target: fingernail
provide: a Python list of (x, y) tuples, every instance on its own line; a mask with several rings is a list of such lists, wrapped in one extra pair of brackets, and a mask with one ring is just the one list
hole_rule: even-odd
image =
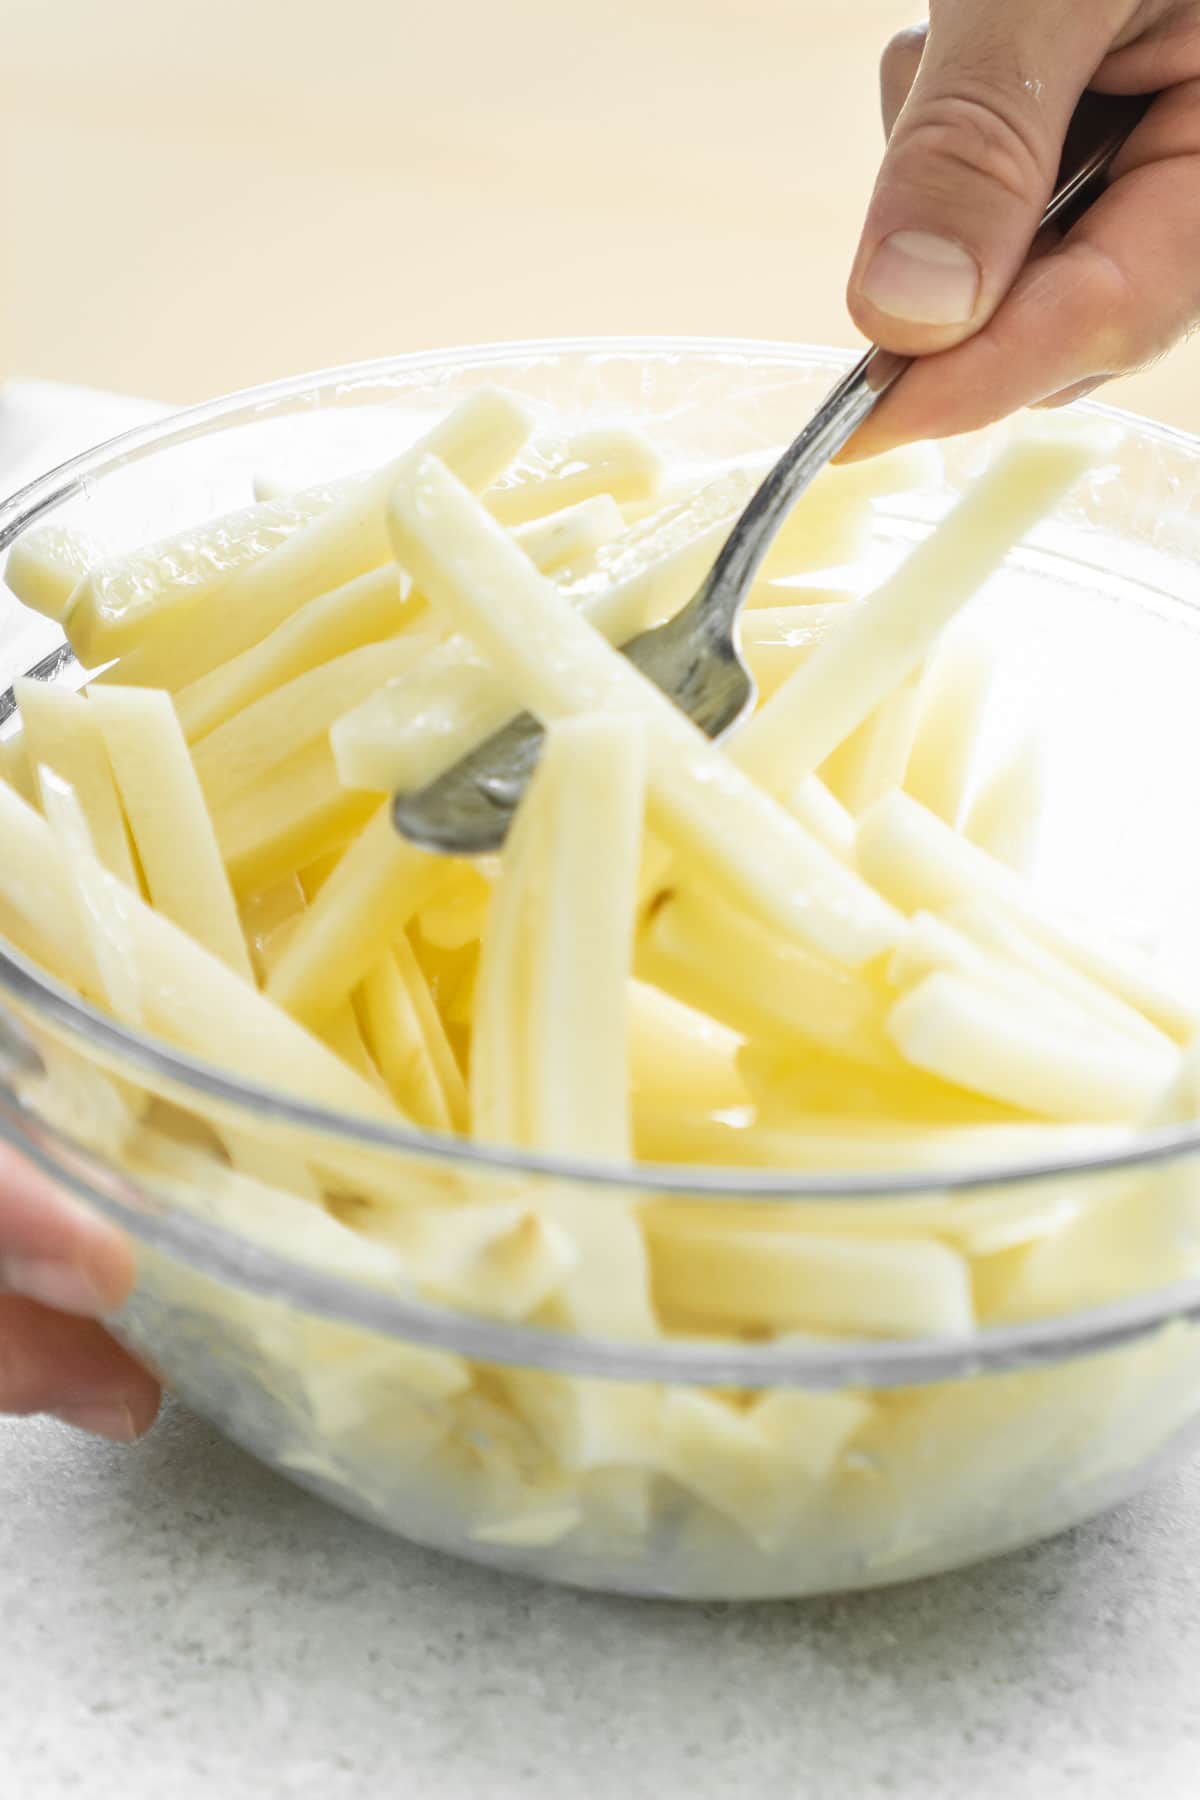
[(59, 1311), (88, 1316), (98, 1316), (106, 1310), (106, 1298), (85, 1271), (72, 1264), (41, 1258), (10, 1257), (0, 1262), (0, 1286)]
[(129, 1443), (137, 1439), (138, 1433), (131, 1408), (125, 1402), (90, 1402), (61, 1406), (55, 1409), (54, 1416), (63, 1423), (114, 1442)]
[(883, 240), (874, 253), (861, 284), (861, 294), (878, 310), (900, 320), (929, 325), (954, 325), (968, 322), (974, 311), (980, 287), (980, 270), (970, 253), (953, 241), (924, 231), (902, 230)]

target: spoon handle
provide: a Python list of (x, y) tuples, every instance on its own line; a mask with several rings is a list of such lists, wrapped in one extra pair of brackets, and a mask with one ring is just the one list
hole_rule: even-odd
[[(804, 429), (775, 464), (747, 504), (694, 605), (715, 635), (731, 629), (753, 577), (793, 505), (829, 460), (840, 451), (914, 359), (884, 350), (873, 346), (835, 386)], [(1108, 167), (1148, 109), (1154, 96), (1104, 96), (1087, 92), (1073, 117), (1055, 190), (1042, 217), (1041, 227), (1078, 216), (1098, 194)]]

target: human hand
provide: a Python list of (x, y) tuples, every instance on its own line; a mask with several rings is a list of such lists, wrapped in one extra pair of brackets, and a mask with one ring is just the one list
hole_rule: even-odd
[[(1200, 316), (1200, 2), (1180, 0), (930, 0), (930, 25), (897, 34), (882, 57), (882, 98), (888, 144), (850, 277), (847, 304), (866, 336), (890, 350), (921, 357), (851, 442), (848, 458), (873, 454), (903, 442), (978, 428), (1029, 404), (1061, 405), (1162, 355)], [(1160, 94), (1115, 161), (1108, 188), (1063, 238), (1049, 231), (1034, 245), (1034, 233), (1053, 186), (1070, 117), (1085, 87), (1116, 94)]]
[(122, 1304), (134, 1282), (133, 1256), (125, 1240), (114, 1228), (84, 1212), (11, 1148), (0, 1145), (0, 1413), (28, 1414), (48, 1411), (68, 1423), (117, 1441), (130, 1441), (149, 1428), (158, 1411), (159, 1389), (154, 1379), (105, 1332), (98, 1320)]

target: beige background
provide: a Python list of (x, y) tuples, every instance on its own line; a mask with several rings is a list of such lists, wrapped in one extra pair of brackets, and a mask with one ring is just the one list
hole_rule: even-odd
[[(181, 402), (319, 364), (478, 339), (599, 332), (723, 333), (853, 342), (841, 289), (879, 148), (875, 60), (886, 35), (914, 12), (910, 0), (600, 0), (179, 0), (0, 0), (0, 372), (91, 383)], [(1125, 402), (1185, 425), (1200, 426), (1200, 355), (1188, 349), (1126, 385)]]

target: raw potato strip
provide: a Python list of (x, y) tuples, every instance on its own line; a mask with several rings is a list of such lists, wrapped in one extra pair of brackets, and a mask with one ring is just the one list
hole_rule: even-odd
[(10, 550), (4, 572), (6, 584), (21, 603), (44, 616), (61, 623), (69, 601), (79, 583), (104, 553), (98, 542), (84, 533), (67, 526), (49, 525), (22, 535)]
[(855, 1065), (826, 1053), (812, 1051), (802, 1059), (778, 1045), (746, 1044), (738, 1055), (739, 1069), (757, 1109), (757, 1121), (785, 1131), (810, 1127), (814, 1117), (854, 1118), (857, 1130), (867, 1130), (881, 1118), (901, 1119), (932, 1131), (951, 1125), (1011, 1124), (1025, 1116), (1012, 1109), (931, 1077), (898, 1060), (895, 1070), (888, 1072)]
[[(267, 555), (239, 569), (220, 589), (220, 607), (194, 602), (183, 608), (164, 630), (155, 633), (131, 657), (121, 679), (141, 685), (179, 686), (189, 683), (257, 643), (306, 602), (392, 560), (384, 510), (399, 467), (406, 466), (412, 451), (351, 487)], [(416, 449), (434, 452), (447, 460), (470, 489), (483, 488), (510, 462), (529, 434), (529, 417), (510, 397), (481, 387), (422, 437)]]
[(397, 571), (391, 567), (372, 571), (308, 602), (257, 644), (179, 691), (175, 698), (176, 710), (189, 743), (206, 736), (235, 714), (303, 673), (353, 649), (394, 636), (407, 626), (413, 613)]
[(890, 1237), (884, 1240), (764, 1229), (753, 1233), (719, 1219), (707, 1226), (678, 1221), (656, 1208), (646, 1222), (656, 1303), (666, 1322), (682, 1329), (829, 1333), (854, 1337), (932, 1337), (968, 1333), (974, 1322), (967, 1260), (933, 1238)]
[(609, 492), (565, 506), (560, 510), (515, 527), (512, 534), (525, 553), (543, 572), (549, 573), (587, 561), (601, 546), (620, 536), (624, 530), (624, 521), (619, 507)]
[(23, 732), (19, 727), (12, 735), (0, 742), (0, 769), (6, 782), (23, 798), (33, 804), (37, 805), (37, 788)]
[[(1132, 1129), (1119, 1126), (1044, 1123), (914, 1125), (901, 1118), (879, 1117), (866, 1122), (854, 1115), (796, 1115), (785, 1124), (761, 1124), (682, 1113), (639, 1120), (638, 1155), (654, 1163), (690, 1163), (710, 1167), (770, 1169), (779, 1172), (924, 1172), (931, 1178), (983, 1168), (1000, 1170), (1031, 1157), (1055, 1161), (1119, 1151), (1132, 1143)], [(861, 1236), (901, 1234), (912, 1227), (876, 1220)], [(950, 1220), (928, 1217), (923, 1224), (940, 1236), (949, 1229)], [(854, 1229), (844, 1217), (825, 1220), (836, 1233)], [(763, 1226), (761, 1219), (742, 1227), (751, 1233)], [(805, 1222), (811, 1221), (810, 1207), (805, 1206)]]
[(780, 943), (756, 922), (709, 895), (686, 887), (660, 904), (644, 929), (637, 962), (639, 974), (738, 1033), (759, 1040), (791, 1046), (796, 1054), (812, 1043), (869, 1066), (895, 1067), (897, 1060), (883, 1033), (883, 1001), (863, 979), (798, 947)]
[(645, 752), (639, 722), (612, 714), (564, 721), (550, 730), (530, 805), (541, 805), (544, 846), (536, 889), (537, 929), (533, 945), (530, 1009), (524, 1024), (528, 1072), (530, 1145), (546, 1152), (595, 1159), (628, 1159), (631, 1153), (629, 1110), (629, 1007), (627, 995), (643, 825)]
[(146, 634), (185, 612), (192, 617), (224, 588), (238, 571), (262, 559), (329, 507), (332, 498), (326, 491), (314, 491), (244, 508), (149, 544), (130, 554), (115, 554), (90, 566), (70, 597), (62, 619), (71, 645), (82, 664), (95, 666), (134, 648)]
[[(507, 479), (495, 483), (484, 493), (484, 504), (499, 522), (511, 528), (598, 496), (607, 496), (615, 502), (644, 500), (657, 494), (661, 479), (662, 459), (647, 438), (635, 429), (623, 426), (590, 428), (554, 446), (549, 452), (539, 452), (536, 443), (523, 462), (518, 462)], [(427, 447), (435, 454), (441, 454), (432, 443)]]
[(403, 966), (390, 948), (369, 971), (360, 989), (360, 1014), (366, 1037), (388, 1088), (404, 1111), (419, 1125), (441, 1132), (465, 1131), (467, 1116), (465, 1087), (443, 1026), (407, 939), (401, 936)]
[[(433, 779), (513, 715), (512, 695), (467, 637), (457, 636), (435, 649), (408, 682), (388, 688), (337, 723), (330, 736), (344, 784), (381, 793), (416, 788)], [(556, 582), (564, 597), (610, 641), (620, 644), (647, 625), (673, 613), (692, 596), (708, 571), (747, 492), (744, 485), (724, 477), (689, 498), (657, 510), (646, 522), (601, 548), (584, 572), (565, 570)]]
[(1045, 773), (1043, 752), (1039, 740), (1032, 736), (1025, 738), (982, 784), (964, 823), (965, 835), (978, 847), (1021, 874), (1028, 874), (1036, 864), (1044, 800)]
[(139, 887), (107, 748), (95, 713), (82, 696), (55, 684), (24, 678), (13, 684), (22, 720), (26, 750), (35, 763), (51, 769), (71, 788), (81, 807), (96, 854), (110, 871), (136, 891)]
[(305, 909), (306, 897), (298, 876), (290, 875), (243, 898), (239, 905), (239, 917), (249, 953), (258, 972), (263, 979), (278, 956), (272, 946), (279, 932), (294, 928), (295, 922)]
[(939, 972), (929, 976), (892, 1008), (888, 1030), (903, 1055), (917, 1067), (1038, 1115), (1070, 1121), (1132, 1121), (1145, 1111), (1173, 1074), (1179, 1055), (1105, 1034), (1089, 1038), (1074, 1021), (1034, 1014), (1018, 992), (1011, 998), (959, 975)]
[[(629, 973), (643, 831), (645, 747), (638, 721), (610, 715), (564, 721), (551, 729), (539, 768), (523, 805), (535, 816), (532, 857), (522, 876), (531, 906), (526, 1008), (515, 1016), (525, 1144), (530, 1150), (612, 1163), (631, 1157)], [(621, 1194), (574, 1183), (544, 1182), (535, 1191), (535, 1207), (562, 1230), (576, 1255), (555, 1304), (564, 1324), (571, 1328), (645, 1339), (656, 1335), (645, 1248), (635, 1209)]]
[(654, 986), (635, 980), (630, 985), (630, 1078), (634, 1104), (649, 1111), (686, 1103), (705, 1112), (743, 1105), (749, 1096), (736, 1062), (742, 1041), (733, 1031)]
[(528, 1010), (529, 986), (530, 906), (527, 871), (536, 858), (541, 827), (540, 810), (522, 801), (504, 845), (499, 876), (494, 885), (483, 932), (470, 1024), (469, 1096), (472, 1136), (477, 1140), (517, 1148), (524, 1142), (527, 1110), (519, 1024)]
[(838, 747), (822, 766), (821, 779), (852, 815), (859, 815), (885, 794), (903, 783), (917, 727), (920, 705), (920, 677), (914, 674), (899, 685)]
[(1157, 977), (1150, 965), (1135, 952), (1056, 912), (1021, 878), (970, 843), (905, 793), (888, 795), (864, 817), (858, 832), (858, 864), (864, 876), (904, 911), (939, 911), (978, 899), (996, 907), (1047, 948), (1113, 992), (1179, 1042), (1188, 1042), (1200, 1024), (1200, 1009)]
[(855, 854), (856, 828), (853, 816), (815, 774), (803, 778), (785, 798), (786, 806), (814, 836), (843, 861), (852, 862)]
[[(128, 921), (132, 956), (139, 973), (146, 1027), (234, 1075), (325, 1107), (395, 1122), (398, 1115), (324, 1047), (188, 935), (121, 884), (94, 859), (88, 876), (114, 885)], [(75, 986), (96, 991), (95, 962), (79, 931), (76, 908), (77, 876), (46, 821), (8, 789), (0, 785), (0, 830), (7, 852), (0, 860), (0, 897), (53, 947), (55, 964)]]
[(1021, 955), (1021, 934), (1014, 931), (1016, 946), (1007, 943), (1003, 922), (981, 939), (949, 917), (918, 912), (889, 962), (888, 975), (893, 986), (908, 989), (938, 970), (964, 976), (974, 984), (986, 987), (1025, 1006), (1033, 1019), (1047, 1018), (1087, 1035), (1100, 1030), (1106, 1036), (1141, 1044), (1170, 1059), (1173, 1053), (1172, 1041), (1140, 1015), (1027, 939), (1027, 954)]
[(1001, 909), (981, 899), (950, 908), (945, 918), (983, 948), (1012, 961), (1046, 989), (1052, 990), (1096, 1017), (1108, 1027), (1163, 1048), (1171, 1039), (1141, 1013), (1093, 978), (1085, 974), (1012, 922)]
[(400, 678), (418, 662), (431, 642), (429, 634), (407, 633), (380, 643), (365, 644), (310, 670), (266, 694), (192, 746), (192, 760), (208, 805), (216, 810), (282, 762), (317, 739), (324, 740), (333, 721), (390, 680)]
[(955, 637), (936, 655), (922, 688), (917, 726), (904, 780), (906, 790), (953, 827), (961, 825), (972, 769), (986, 705), (994, 677), (993, 659), (986, 646), (971, 638)]
[(777, 691), (790, 676), (803, 658), (840, 620), (846, 608), (856, 603), (847, 596), (836, 601), (791, 606), (774, 603), (744, 610), (738, 625), (738, 638), (741, 651), (757, 686), (761, 703)]
[(222, 862), (211, 819), (169, 696), (152, 689), (98, 688), (87, 703), (99, 723), (153, 906), (252, 985), (254, 979), (231, 888)]
[(703, 865), (732, 899), (786, 935), (850, 965), (867, 961), (891, 945), (900, 924), (893, 912), (783, 810), (743, 777), (683, 714), (579, 617), (436, 457), (415, 457), (396, 488), (389, 511), (398, 557), (432, 602), (476, 638), (497, 671), (511, 681), (515, 697), (551, 723), (570, 714), (611, 711), (642, 720), (648, 731), (648, 787), (652, 828)]
[(1094, 442), (1080, 435), (1037, 434), (1018, 441), (1005, 450), (939, 526), (908, 555), (897, 571), (814, 650), (790, 679), (736, 736), (733, 753), (738, 763), (770, 793), (780, 794), (813, 770), (924, 660), (941, 631), (1000, 565), (1007, 554), (1058, 501), (1095, 460)]
[[(343, 1001), (336, 1010), (326, 1017), (316, 1035), (346, 1064), (381, 1094), (400, 1101), (390, 1090), (362, 1034), (357, 1016), (349, 1001)], [(405, 1107), (399, 1108), (408, 1116)]]
[(339, 851), (369, 819), (378, 802), (374, 797), (348, 791), (340, 784), (329, 746), (320, 740), (301, 749), (271, 771), (254, 787), (242, 790), (215, 812), (213, 822), (229, 878), (237, 894), (245, 895), (281, 879), (332, 851)]
[(462, 864), (458, 872), (458, 877), (421, 910), (416, 923), (422, 939), (430, 947), (444, 949), (461, 949), (480, 939), (484, 930), (493, 882), (471, 864)]
[(836, 1465), (874, 1409), (867, 1400), (849, 1392), (832, 1394), (781, 1391), (761, 1397), (746, 1408), (705, 1390), (676, 1387), (666, 1393), (663, 1405), (663, 1461), (673, 1478), (743, 1532), (768, 1554), (785, 1546), (799, 1528), (805, 1507), (836, 1470)]
[(418, 851), (401, 839), (393, 828), (389, 803), (383, 803), (343, 856), (300, 921), (268, 981), (266, 992), (275, 1003), (306, 1023), (317, 1025), (348, 997), (373, 964), (445, 878), (445, 865), (437, 858)]
[(139, 969), (133, 950), (129, 918), (118, 882), (97, 858), (87, 818), (76, 793), (57, 771), (38, 764), (37, 771), (43, 811), (55, 835), (72, 878), (80, 924), (98, 972), (100, 997), (117, 1018), (136, 1028), (144, 1024)]

